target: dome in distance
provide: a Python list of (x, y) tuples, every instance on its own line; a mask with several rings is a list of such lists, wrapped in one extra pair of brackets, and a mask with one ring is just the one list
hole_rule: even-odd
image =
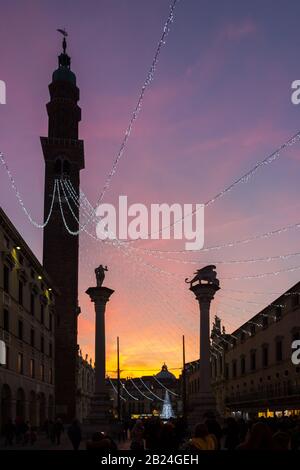
[(157, 375), (156, 373), (156, 378), (159, 380), (176, 380), (176, 379), (175, 375), (171, 373), (168, 369), (167, 365), (164, 363), (161, 370)]

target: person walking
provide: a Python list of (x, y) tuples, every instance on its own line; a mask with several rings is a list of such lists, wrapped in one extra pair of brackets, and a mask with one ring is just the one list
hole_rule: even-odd
[(57, 418), (54, 425), (54, 431), (55, 441), (57, 445), (60, 445), (61, 441), (61, 435), (64, 431), (64, 429), (62, 421), (60, 418)]
[(73, 448), (73, 449), (77, 451), (79, 449), (82, 437), (82, 434), (80, 424), (78, 420), (76, 418), (72, 423), (68, 430), (68, 436), (72, 444)]
[(4, 446), (11, 446), (13, 445), (13, 441), (15, 434), (15, 426), (13, 423), (11, 417), (6, 424), (5, 423), (3, 432), (5, 440)]
[(137, 420), (131, 432), (131, 445), (130, 449), (136, 451), (144, 450), (144, 426), (142, 421), (141, 420)]

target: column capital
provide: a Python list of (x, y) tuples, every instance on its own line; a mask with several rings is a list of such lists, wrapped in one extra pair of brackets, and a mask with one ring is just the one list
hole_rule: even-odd
[(87, 293), (90, 297), (91, 301), (97, 304), (98, 303), (102, 303), (106, 304), (109, 301), (110, 297), (114, 292), (115, 291), (107, 287), (99, 286), (96, 287), (89, 287), (86, 291), (86, 295)]
[(218, 285), (210, 283), (206, 284), (199, 284), (201, 283), (190, 286), (190, 290), (195, 294), (196, 299), (201, 303), (202, 302), (209, 302), (213, 299), (215, 294), (220, 288)]

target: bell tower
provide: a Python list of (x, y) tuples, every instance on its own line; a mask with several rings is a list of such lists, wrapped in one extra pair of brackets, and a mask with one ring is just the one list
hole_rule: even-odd
[[(60, 205), (57, 192), (51, 217), (44, 230), (43, 239), (43, 265), (61, 294), (56, 297), (55, 350), (55, 388), (56, 414), (62, 417), (66, 422), (70, 422), (76, 415), (76, 394), (77, 382), (76, 378), (77, 356), (77, 317), (79, 313), (78, 300), (78, 262), (79, 240), (78, 235), (72, 235), (69, 231), (78, 232), (78, 223), (68, 208), (67, 202), (60, 191)], [(78, 138), (78, 129), (81, 118), (81, 110), (78, 105), (79, 97), (79, 90), (76, 84), (76, 76), (71, 70), (71, 59), (67, 53), (66, 32), (59, 30), (63, 35), (62, 51), (58, 58), (58, 68), (53, 72), (52, 81), (49, 86), (50, 100), (47, 104), (48, 122), (48, 137), (41, 137), (41, 142), (45, 163), (44, 213), (46, 218), (50, 210), (55, 181), (56, 179), (59, 185), (61, 180), (68, 179), (74, 188), (77, 195), (79, 194), (80, 172), (84, 167), (84, 150), (83, 141)], [(79, 208), (72, 204), (74, 214), (78, 221), (79, 215)], [(65, 222), (62, 216), (61, 211), (63, 211)]]

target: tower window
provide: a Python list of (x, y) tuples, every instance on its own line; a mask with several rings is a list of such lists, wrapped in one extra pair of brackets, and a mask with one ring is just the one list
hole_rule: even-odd
[(70, 172), (70, 162), (68, 160), (64, 160), (63, 163), (63, 172), (64, 176), (69, 176)]
[(55, 175), (60, 177), (62, 173), (62, 161), (59, 159), (58, 159), (55, 161), (54, 170)]
[(69, 176), (71, 167), (70, 162), (66, 159), (60, 159), (60, 158), (56, 160), (54, 166), (54, 172), (56, 176), (60, 178), (64, 176)]

